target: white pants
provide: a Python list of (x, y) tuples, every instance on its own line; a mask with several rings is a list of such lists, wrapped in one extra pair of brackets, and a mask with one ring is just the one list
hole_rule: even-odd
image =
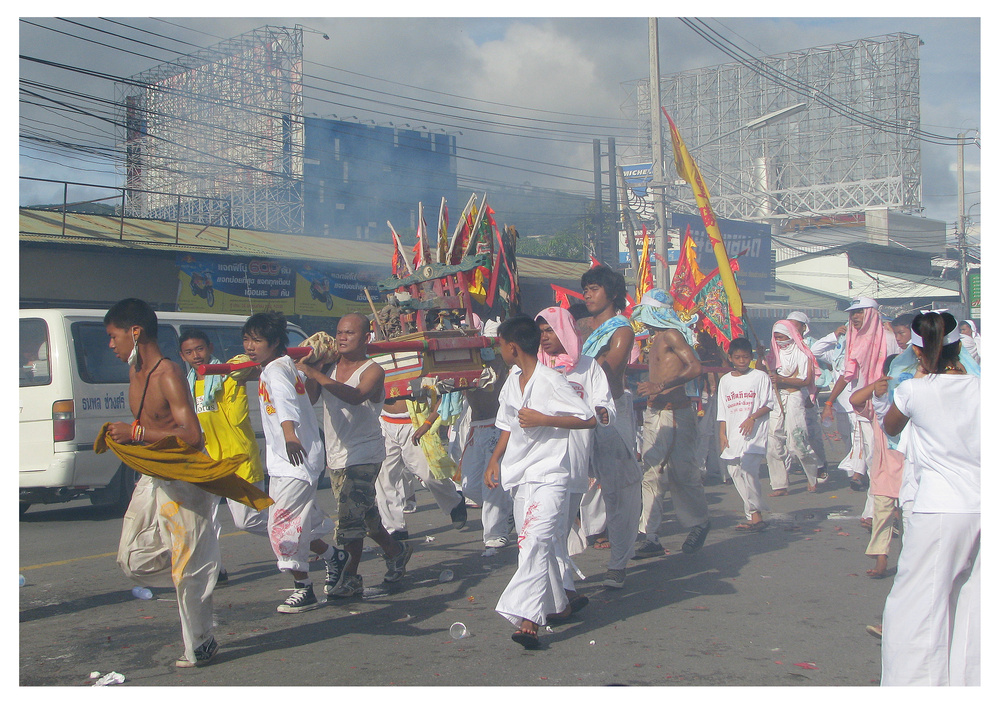
[(518, 628), (523, 618), (542, 626), (546, 616), (564, 611), (568, 602), (564, 586), (566, 542), (565, 533), (567, 522), (569, 495), (565, 479), (556, 482), (520, 484), (513, 489), (514, 507), (518, 528), (518, 567), (499, 599), (495, 610)]
[(462, 496), (450, 479), (437, 479), (433, 477), (422, 449), (412, 443), (414, 429), (411, 423), (390, 423), (380, 420), (385, 442), (386, 456), (377, 479), (376, 488), (376, 501), (383, 525), (388, 532), (405, 531), (406, 526), (403, 509), (408, 493), (404, 479), (404, 471), (415, 475), (432, 494), (440, 509), (448, 515), (462, 500)]
[(627, 391), (615, 401), (617, 414), (613, 426), (608, 428), (599, 428), (596, 433), (593, 458), (606, 513), (606, 534), (611, 547), (607, 566), (609, 570), (624, 569), (634, 553), (637, 530), (642, 510), (642, 471), (636, 457), (636, 424), (631, 393)]
[[(232, 516), (236, 529), (264, 537), (268, 537), (268, 508), (259, 511), (232, 499), (217, 497), (219, 501), (213, 508), (213, 521), (215, 525), (217, 538), (221, 533), (221, 524), (218, 519), (218, 509), (222, 502), (226, 503)], [(253, 485), (262, 491), (265, 491), (265, 482), (261, 481)]]
[(808, 433), (809, 443), (815, 454), (819, 466), (825, 467), (827, 460), (826, 456), (821, 418), (822, 406), (815, 404), (811, 407), (805, 407), (805, 416)]
[(282, 571), (309, 572), (310, 543), (334, 531), (334, 524), (317, 502), (317, 481), (312, 483), (289, 477), (271, 477), (269, 494), (275, 503), (270, 509), (268, 531), (272, 549), (277, 559), (277, 568)]
[(745, 518), (750, 521), (753, 513), (769, 510), (762, 496), (759, 478), (759, 469), (765, 455), (753, 453), (745, 453), (738, 459), (723, 459), (727, 472), (732, 479), (735, 487), (743, 501)]
[(981, 514), (910, 513), (894, 584), (886, 600), (883, 617), (882, 686), (980, 685), (980, 626), (981, 612), (979, 555)]
[(136, 485), (124, 519), (117, 560), (126, 577), (139, 583), (166, 586), (165, 577), (170, 576), (176, 592), (186, 659), (195, 660), (194, 650), (212, 637), (213, 592), (221, 564), (218, 542), (212, 523), (212, 510), (218, 498), (192, 484), (182, 481), (165, 481), (143, 475)]
[(721, 474), (725, 472), (721, 467), (722, 460), (720, 458), (721, 451), (718, 444), (717, 401), (717, 395), (708, 396), (707, 402), (703, 408), (704, 415), (697, 419), (696, 463), (703, 480), (707, 477), (718, 477), (721, 481)]
[(514, 528), (512, 521), (513, 500), (510, 494), (499, 485), (492, 489), (484, 486), (483, 475), (502, 432), (492, 424), (473, 424), (471, 431), (471, 438), (462, 455), (462, 468), (463, 488), (470, 490), (466, 495), (481, 506), (481, 514), (484, 544), (512, 535)]
[(780, 392), (784, 415), (779, 407), (771, 411), (768, 422), (769, 435), (766, 455), (771, 486), (772, 490), (787, 489), (789, 484), (786, 464), (784, 458), (788, 452), (798, 459), (807, 477), (808, 485), (814, 487), (817, 480), (817, 457), (809, 442), (804, 394), (800, 391), (788, 392)]
[(708, 508), (703, 485), (694, 456), (696, 438), (695, 413), (691, 407), (674, 410), (645, 410), (642, 437), (642, 507), (639, 524), (639, 531), (645, 533), (648, 539), (655, 539), (661, 520), (661, 486), (660, 469), (669, 459), (671, 468), (666, 472), (668, 487), (676, 514), (682, 526), (689, 528), (709, 522)]
[(581, 530), (585, 537), (597, 536), (606, 533), (607, 515), (602, 487), (594, 481), (583, 495), (580, 501), (579, 507), (581, 523)]
[(849, 475), (856, 473), (866, 476), (872, 459), (873, 447), (873, 437), (872, 422), (866, 418), (851, 412), (849, 416), (851, 427), (851, 448), (848, 454), (837, 467), (843, 470)]

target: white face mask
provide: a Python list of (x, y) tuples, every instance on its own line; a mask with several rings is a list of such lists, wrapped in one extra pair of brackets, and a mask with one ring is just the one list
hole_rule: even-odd
[(127, 362), (130, 367), (134, 367), (138, 361), (139, 355), (137, 345), (137, 338), (133, 333), (133, 348), (128, 357)]
[(794, 340), (788, 339), (784, 341), (777, 341), (777, 344), (780, 349), (785, 350), (792, 346), (794, 344)]

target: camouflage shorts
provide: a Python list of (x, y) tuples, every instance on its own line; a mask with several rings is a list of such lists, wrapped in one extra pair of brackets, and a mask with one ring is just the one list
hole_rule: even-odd
[(341, 546), (352, 540), (364, 539), (370, 530), (374, 531), (382, 524), (376, 504), (376, 480), (381, 468), (380, 462), (372, 464), (362, 464), (331, 470), (330, 474), (332, 490), (338, 501), (338, 511), (336, 529), (336, 543)]

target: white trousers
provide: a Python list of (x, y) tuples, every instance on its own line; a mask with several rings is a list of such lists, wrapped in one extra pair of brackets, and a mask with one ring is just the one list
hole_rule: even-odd
[(282, 571), (309, 572), (310, 543), (334, 531), (334, 524), (318, 503), (317, 494), (318, 480), (312, 483), (289, 477), (270, 477), (269, 494), (275, 503), (270, 508), (268, 531), (272, 549), (277, 559), (277, 568)]
[(703, 483), (699, 473), (694, 455), (696, 438), (695, 413), (691, 407), (674, 410), (644, 410), (642, 438), (642, 506), (638, 531), (645, 533), (648, 539), (655, 539), (662, 517), (660, 501), (661, 493), (661, 468), (669, 459), (670, 467), (666, 472), (667, 484), (678, 520), (686, 529), (706, 523), (709, 519)]
[[(220, 502), (213, 505), (213, 521), (215, 525), (217, 538), (221, 533), (221, 524), (218, 519), (218, 510), (222, 502), (226, 503), (233, 519), (236, 529), (264, 537), (268, 537), (268, 508), (259, 511), (232, 499), (217, 497)], [(265, 482), (261, 481), (253, 485), (262, 491), (265, 491)]]
[(815, 404), (811, 407), (805, 407), (805, 416), (808, 433), (809, 443), (815, 454), (819, 466), (825, 466), (827, 462), (821, 419), (822, 406)]
[(524, 618), (542, 626), (546, 616), (564, 611), (568, 602), (563, 581), (563, 571), (566, 566), (566, 537), (569, 494), (565, 479), (556, 482), (520, 484), (513, 489), (514, 509), (518, 527), (518, 567), (499, 599), (495, 610), (517, 627)]
[(581, 524), (581, 530), (585, 537), (595, 536), (606, 533), (607, 515), (603, 491), (602, 487), (595, 481), (582, 496), (579, 505)]
[(789, 393), (780, 392), (784, 413), (778, 407), (770, 412), (768, 423), (769, 436), (766, 454), (771, 488), (775, 490), (787, 489), (789, 485), (787, 467), (784, 459), (787, 452), (797, 458), (806, 475), (809, 486), (815, 486), (817, 479), (817, 455), (810, 445), (806, 417), (805, 398), (801, 390)]
[(866, 418), (851, 412), (849, 416), (851, 427), (851, 448), (848, 454), (837, 467), (843, 470), (849, 475), (856, 473), (866, 476), (872, 459), (873, 447), (873, 437), (872, 422)]
[(697, 426), (696, 463), (703, 480), (707, 477), (716, 477), (720, 480), (723, 472), (718, 441), (717, 402), (717, 395), (708, 396), (707, 402), (703, 408), (704, 415), (697, 419)]
[(481, 506), (481, 515), (484, 543), (489, 543), (511, 535), (515, 529), (512, 521), (513, 501), (511, 494), (499, 485), (491, 490), (483, 482), (483, 476), (501, 433), (499, 429), (491, 425), (474, 425), (471, 429), (471, 438), (465, 449), (461, 459), (463, 484), (469, 491), (466, 495)]
[(886, 600), (883, 617), (882, 666), (882, 685), (897, 686), (950, 685), (980, 685), (980, 628), (981, 610), (979, 557), (981, 514), (910, 513), (894, 584)]
[(212, 637), (213, 592), (221, 564), (218, 541), (212, 522), (212, 510), (218, 498), (192, 484), (182, 481), (165, 481), (143, 475), (137, 483), (124, 518), (117, 561), (126, 576), (137, 583), (167, 586), (166, 577), (170, 577), (176, 592), (186, 659), (194, 661), (194, 650)]
[(759, 471), (764, 455), (753, 453), (746, 453), (737, 459), (723, 459), (727, 472), (732, 479), (735, 487), (743, 501), (745, 518), (749, 522), (753, 513), (769, 510), (762, 495), (759, 477)]
[(415, 475), (432, 494), (440, 509), (448, 515), (462, 500), (462, 496), (450, 479), (437, 479), (432, 476), (429, 465), (421, 448), (411, 442), (414, 430), (411, 423), (390, 423), (380, 420), (385, 442), (386, 456), (377, 479), (376, 488), (376, 502), (383, 525), (388, 532), (405, 531), (406, 526), (403, 508), (409, 492), (404, 482), (405, 472)]

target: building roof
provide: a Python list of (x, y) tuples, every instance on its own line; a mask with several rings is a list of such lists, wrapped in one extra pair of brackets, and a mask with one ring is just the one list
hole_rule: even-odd
[[(193, 250), (212, 252), (239, 257), (254, 257), (378, 265), (390, 265), (393, 249), (390, 244), (364, 241), (258, 231), (156, 220), (117, 217), (39, 209), (19, 208), (20, 238), (23, 242), (66, 245), (70, 244), (115, 248), (189, 252)], [(519, 278), (546, 281), (578, 281), (590, 264), (519, 256), (517, 260)]]

